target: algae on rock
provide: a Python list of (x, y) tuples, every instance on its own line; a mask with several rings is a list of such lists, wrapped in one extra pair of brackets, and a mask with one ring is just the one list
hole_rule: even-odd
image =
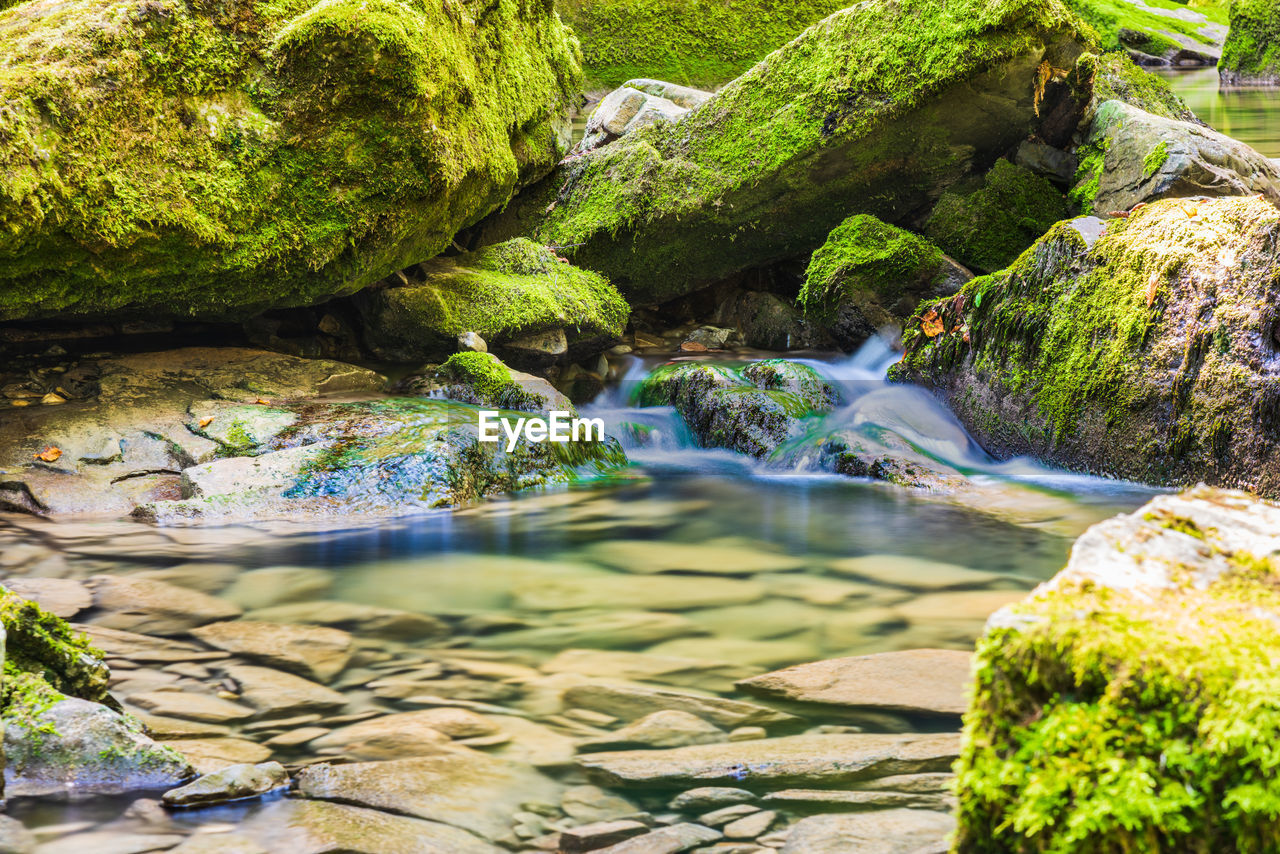
[(454, 234), (505, 203), (516, 189), (548, 171), (567, 148), (568, 110), (580, 82), (580, 48), (546, 2), (432, 3), (421, 0), (296, 0), (251, 4), (213, 4), (176, 0), (32, 0), (0, 13), (0, 105), (0, 320), (88, 315), (238, 318), (272, 307), (310, 304), (353, 291), (446, 248)]
[(1239, 85), (1280, 85), (1280, 0), (1233, 0), (1230, 6), (1230, 29), (1224, 42), (1219, 71), (1223, 83)]
[(1280, 845), (1280, 795), (1273, 770), (1280, 762), (1280, 711), (1275, 663), (1280, 654), (1280, 506), (1242, 494), (1201, 487), (1179, 496), (1160, 496), (1134, 513), (1097, 524), (1077, 540), (1067, 567), (1023, 601), (994, 614), (977, 648), (974, 684), (958, 770), (959, 826), (954, 850), (968, 854), (1074, 853), (1174, 851), (1196, 854), (1276, 850)]
[[(1073, 469), (1163, 485), (1189, 485), (1200, 481), (1280, 496), (1280, 324), (1274, 307), (1280, 303), (1280, 268), (1276, 263), (1280, 210), (1260, 197), (1157, 201), (1120, 220), (1086, 218), (1060, 223), (1007, 270), (975, 279), (954, 297), (923, 304), (905, 332), (906, 356), (890, 375), (932, 387), (988, 451), (1002, 457), (1026, 455)], [(938, 316), (937, 324), (921, 324), (930, 310)]]
[(799, 299), (807, 315), (827, 325), (841, 349), (852, 350), (885, 326), (902, 325), (922, 299), (953, 294), (971, 276), (927, 240), (865, 214), (856, 214), (837, 226), (811, 258)]
[(548, 247), (520, 238), (458, 256), (438, 257), (416, 267), (422, 278), (402, 285), (395, 281), (357, 296), (357, 303), (365, 319), (367, 343), (383, 358), (412, 360), (455, 349), (457, 336), (468, 331), (479, 333), (488, 343), (501, 345), (526, 335), (567, 328), (571, 341), (598, 340), (601, 350), (623, 334), (630, 307), (602, 275), (571, 266)]
[(1077, 19), (1060, 0), (900, 0), (871, 0), (830, 16), (765, 59), (676, 123), (642, 128), (612, 144), (570, 160), (484, 225), (484, 240), (496, 241), (522, 234), (563, 248), (577, 265), (603, 272), (632, 301), (660, 302), (687, 293), (739, 271), (812, 251), (849, 214), (864, 211), (894, 224), (919, 219), (930, 209), (938, 191), (1014, 146), (1042, 122), (1036, 107), (1047, 115), (1074, 99), (1052, 69), (1070, 69), (1083, 45)]

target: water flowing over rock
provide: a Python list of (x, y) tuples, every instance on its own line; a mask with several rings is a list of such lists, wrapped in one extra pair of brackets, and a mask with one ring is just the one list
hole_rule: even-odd
[[(987, 450), (1001, 457), (1028, 454), (1070, 468), (1164, 485), (1188, 485), (1200, 481), (1280, 495), (1280, 447), (1277, 443), (1280, 330), (1273, 307), (1280, 299), (1275, 253), (1280, 234), (1280, 211), (1260, 198), (1168, 201), (1156, 202), (1122, 220), (1060, 223), (1010, 269), (974, 280), (953, 298), (922, 306), (905, 335), (906, 356), (890, 375), (932, 386)], [(928, 311), (939, 318), (938, 331), (921, 328)]]
[(1067, 567), (1021, 602), (994, 614), (978, 647), (974, 689), (960, 765), (958, 850), (988, 852), (1097, 847), (1100, 851), (1139, 848), (1156, 839), (1163, 850), (1199, 851), (1271, 848), (1278, 842), (1268, 772), (1277, 760), (1280, 727), (1273, 712), (1280, 570), (1280, 506), (1243, 494), (1200, 487), (1178, 496), (1159, 496), (1136, 512), (1096, 524), (1076, 542)]
[(0, 90), (7, 118), (0, 196), (4, 262), (0, 267), (0, 319), (82, 315), (241, 317), (266, 308), (309, 304), (358, 289), (447, 247), (455, 232), (505, 203), (517, 188), (546, 172), (565, 151), (568, 109), (580, 80), (576, 43), (547, 3), (498, 2), (461, 10), (415, 0), (250, 5), (32, 0), (7, 12), (0, 24), (0, 41), (10, 69)]
[(603, 272), (628, 298), (659, 303), (742, 270), (814, 250), (840, 221), (853, 212), (871, 213), (889, 222), (906, 222), (927, 212), (941, 188), (1014, 146), (1038, 124), (1037, 106), (1046, 116), (1075, 109), (1065, 83), (1051, 83), (1037, 95), (1037, 69), (1043, 63), (1070, 70), (1081, 50), (1075, 15), (1057, 0), (1010, 0), (998, 3), (876, 0), (836, 13), (773, 54), (677, 122), (648, 127), (560, 166), (546, 181), (523, 195), (485, 228), (486, 239), (497, 241), (522, 234), (542, 242), (570, 248), (574, 264)]

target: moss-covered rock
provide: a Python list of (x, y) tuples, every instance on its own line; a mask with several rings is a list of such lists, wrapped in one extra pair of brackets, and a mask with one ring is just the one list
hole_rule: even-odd
[(852, 350), (883, 327), (903, 324), (921, 300), (952, 294), (971, 276), (928, 241), (867, 214), (857, 214), (844, 221), (829, 234), (824, 244), (812, 255), (799, 299), (807, 315), (827, 325), (841, 349)]
[(1280, 85), (1280, 0), (1233, 0), (1230, 6), (1230, 28), (1224, 43), (1219, 68), (1220, 77), (1224, 82), (1237, 85)]
[(1280, 559), (1280, 506), (1233, 493), (1201, 488), (1180, 496), (1161, 496), (1137, 512), (1097, 524), (1076, 541), (1068, 567), (1025, 600), (994, 615), (978, 645), (974, 684), (958, 769), (959, 825), (954, 850), (970, 854), (1146, 852), (1173, 851), (1200, 854), (1276, 851), (1280, 846), (1280, 793), (1273, 770), (1280, 762), (1280, 709), (1276, 662), (1280, 655)]
[(1086, 93), (1090, 100), (1089, 119), (1105, 101), (1114, 100), (1129, 104), (1154, 115), (1181, 121), (1197, 122), (1195, 115), (1172, 89), (1166, 80), (1139, 67), (1124, 52), (1116, 51), (1100, 55), (1086, 54), (1079, 58), (1072, 80), (1081, 92)]
[(1157, 116), (1117, 100), (1101, 103), (1078, 153), (1081, 161), (1070, 197), (1083, 213), (1125, 211), (1142, 202), (1191, 196), (1262, 195), (1280, 203), (1280, 167), (1247, 145), (1202, 125)]
[(1280, 326), (1275, 307), (1280, 301), (1280, 271), (1275, 262), (1280, 210), (1260, 197), (1156, 202), (1120, 220), (1086, 218), (1060, 223), (1009, 269), (973, 280), (955, 297), (923, 304), (904, 335), (906, 354), (891, 375), (933, 387), (987, 450), (1000, 456), (1031, 455), (1069, 468), (1165, 485), (1189, 485), (1202, 481), (1280, 496)]
[(0, 319), (74, 315), (239, 317), (272, 306), (300, 305), (351, 292), (444, 249), (457, 231), (505, 203), (516, 188), (546, 172), (564, 152), (567, 110), (580, 82), (579, 48), (546, 1), (430, 2), (423, 0), (281, 0), (252, 4), (221, 4), (179, 0), (32, 0), (0, 13), (0, 105)]
[(1015, 146), (1038, 126), (1037, 108), (1048, 117), (1069, 87), (1054, 82), (1073, 64), (1081, 48), (1077, 19), (1060, 0), (898, 0), (873, 0), (832, 15), (762, 61), (677, 122), (643, 128), (610, 145), (568, 161), (485, 226), (485, 240), (497, 241), (521, 234), (564, 248), (577, 265), (603, 272), (632, 300), (663, 301), (766, 262), (810, 253), (852, 212), (870, 213), (890, 223), (908, 222), (927, 213), (940, 189)]
[(990, 272), (1004, 267), (1011, 263), (1055, 223), (1068, 217), (1067, 204), (1063, 194), (1045, 179), (1004, 159), (1000, 159), (985, 177), (980, 187), (968, 193), (944, 192), (925, 225), (925, 233), (944, 251), (966, 265), (983, 272)]
[(511, 369), (494, 355), (480, 352), (463, 352), (452, 355), (440, 366), (408, 378), (400, 383), (400, 388), (413, 393), (501, 409), (526, 411), (573, 410), (571, 402), (545, 379)]
[(602, 275), (571, 266), (552, 249), (522, 238), (453, 257), (439, 257), (417, 266), (414, 279), (405, 284), (390, 279), (387, 286), (358, 295), (357, 303), (365, 319), (366, 342), (379, 357), (408, 361), (453, 351), (459, 333), (478, 332), (490, 345), (501, 346), (523, 336), (565, 329), (572, 341), (583, 344), (594, 341), (598, 351), (622, 335), (630, 311), (627, 303)]
[(633, 77), (654, 77), (685, 85), (713, 87), (733, 79), (773, 50), (794, 38), (805, 28), (847, 5), (846, 0), (749, 0), (727, 3), (692, 0), (559, 0), (557, 10), (581, 40), (587, 88), (610, 89)]
[(68, 695), (97, 703), (115, 704), (108, 694), (108, 670), (101, 653), (92, 646), (86, 636), (71, 629), (65, 621), (47, 612), (35, 603), (0, 588), (0, 624), (4, 629), (4, 677), (0, 682), (0, 711), (11, 717), (21, 714), (30, 714)]

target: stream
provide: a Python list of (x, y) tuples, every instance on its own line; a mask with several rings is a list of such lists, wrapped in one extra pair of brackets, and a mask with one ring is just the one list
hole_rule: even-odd
[[(7, 580), (132, 578), (162, 581), (216, 596), (243, 610), (245, 620), (335, 626), (351, 634), (352, 655), (328, 686), (342, 693), (346, 706), (312, 711), (297, 703), (244, 716), (204, 714), (193, 732), (167, 704), (177, 694), (240, 701), (224, 669), (238, 660), (211, 652), (171, 662), (154, 649), (205, 650), (179, 630), (147, 642), (146, 604), (76, 613), (110, 657), (114, 695), (153, 728), (208, 765), (276, 758), (293, 770), (314, 762), (400, 758), (404, 753), (341, 743), (342, 728), (420, 709), (462, 709), (480, 720), (471, 742), (446, 748), (530, 761), (549, 785), (587, 787), (573, 764), (575, 743), (607, 735), (608, 719), (632, 720), (627, 709), (565, 710), (555, 698), (567, 686), (622, 679), (629, 685), (746, 700), (733, 681), (784, 666), (831, 657), (920, 648), (970, 649), (988, 616), (1061, 568), (1074, 537), (1095, 521), (1139, 506), (1153, 493), (1143, 487), (1058, 472), (1027, 461), (998, 462), (986, 456), (944, 408), (922, 390), (883, 382), (892, 354), (874, 340), (853, 358), (805, 360), (841, 388), (846, 403), (766, 462), (696, 446), (673, 410), (630, 406), (633, 388), (660, 360), (635, 358), (625, 376), (582, 412), (604, 418), (634, 462), (620, 474), (560, 489), (515, 495), (454, 511), (329, 529), (279, 523), (203, 528), (159, 528), (125, 522), (51, 523), (29, 517), (0, 515), (0, 570)], [(169, 848), (186, 836), (279, 825), (292, 799), (280, 798), (167, 814), (152, 793), (126, 800), (68, 794), (67, 798), (11, 798), (8, 809), (45, 841), (39, 852), (81, 851), (138, 836)], [(980, 487), (983, 506), (812, 470), (806, 450), (832, 429), (850, 429), (898, 440), (959, 470)], [(808, 731), (937, 729), (937, 720), (809, 714)], [(512, 795), (515, 801), (545, 798), (541, 785)], [(623, 792), (654, 813), (649, 791)]]
[(1280, 158), (1280, 88), (1262, 86), (1240, 87), (1221, 87), (1217, 68), (1175, 69), (1150, 69), (1168, 81), (1174, 90), (1200, 119), (1218, 131), (1248, 144), (1268, 158)]

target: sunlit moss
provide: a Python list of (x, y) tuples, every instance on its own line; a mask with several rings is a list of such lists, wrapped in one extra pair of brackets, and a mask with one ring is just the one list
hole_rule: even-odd
[(1280, 2), (1276, 0), (1233, 0), (1230, 9), (1230, 28), (1223, 45), (1220, 69), (1225, 80), (1243, 82), (1280, 82)]

